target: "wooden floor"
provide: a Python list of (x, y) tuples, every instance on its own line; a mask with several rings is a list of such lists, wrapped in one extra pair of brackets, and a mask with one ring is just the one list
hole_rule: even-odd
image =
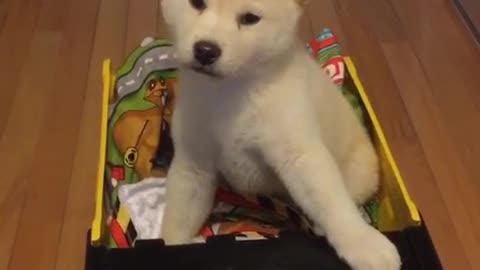
[[(100, 72), (102, 57), (112, 57), (115, 65), (147, 35), (166, 35), (160, 16), (159, 0), (0, 0), (0, 170), (0, 270), (83, 270), (85, 236), (92, 218), (94, 186), (98, 140), (101, 83)], [(306, 39), (327, 27), (333, 28), (339, 36), (345, 52), (353, 56), (411, 192), (426, 220), (446, 270), (480, 270), (480, 142), (480, 52), (449, 0), (312, 0), (301, 33)]]
[(479, 43), (480, 43), (480, 1), (476, 0), (451, 0), (457, 5), (458, 9), (462, 15), (467, 26), (469, 27)]

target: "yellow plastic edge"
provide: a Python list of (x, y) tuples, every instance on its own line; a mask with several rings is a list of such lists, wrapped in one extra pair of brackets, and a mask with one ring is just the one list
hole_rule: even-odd
[(347, 68), (356, 86), (373, 124), (375, 131), (377, 134), (380, 142), (385, 150), (386, 156), (395, 176), (396, 180), (401, 191), (402, 195), (409, 210), (412, 220), (419, 223), (421, 222), (420, 214), (415, 204), (411, 198), (408, 192), (398, 167), (389, 146), (379, 121), (375, 113), (363, 86), (359, 78), (355, 65), (350, 57), (344, 57)]
[(98, 244), (102, 241), (103, 214), (104, 177), (105, 169), (106, 155), (107, 133), (109, 100), (113, 87), (113, 82), (115, 81), (115, 77), (111, 73), (111, 59), (105, 59), (103, 63), (102, 70), (103, 87), (102, 91), (102, 100), (100, 136), (99, 158), (97, 171), (95, 212), (91, 232), (91, 242), (94, 244)]
[[(103, 206), (104, 178), (106, 154), (108, 115), (109, 101), (112, 95), (113, 83), (115, 80), (115, 76), (111, 74), (111, 59), (105, 59), (102, 68), (103, 87), (102, 100), (102, 109), (99, 154), (99, 165), (97, 169), (97, 174), (95, 211), (91, 234), (91, 241), (94, 245), (100, 243), (102, 238), (103, 218)], [(409, 194), (395, 160), (392, 154), (378, 119), (369, 100), (362, 83), (359, 78), (355, 65), (350, 57), (344, 57), (347, 68), (355, 84), (370, 117), (380, 142), (385, 150), (386, 156), (395, 176), (397, 182), (410, 213), (412, 220), (417, 222), (421, 222), (420, 214), (415, 204)]]

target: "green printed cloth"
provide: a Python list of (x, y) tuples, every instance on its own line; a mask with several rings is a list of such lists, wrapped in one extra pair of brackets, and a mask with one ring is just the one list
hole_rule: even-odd
[[(116, 96), (110, 107), (107, 154), (107, 163), (105, 175), (106, 192), (105, 196), (109, 233), (108, 237), (110, 247), (128, 248), (134, 244), (138, 237), (145, 234), (140, 225), (146, 223), (146, 217), (132, 221), (130, 215), (125, 213), (125, 207), (118, 197), (119, 188), (123, 186), (128, 190), (142, 190), (142, 186), (154, 185), (159, 189), (157, 198), (147, 198), (164, 203), (164, 181), (173, 150), (171, 144), (169, 131), (170, 118), (166, 116), (173, 112), (173, 97), (175, 92), (176, 65), (171, 43), (166, 40), (147, 40), (130, 55), (117, 73), (116, 88)], [(265, 239), (277, 237), (282, 230), (293, 229), (311, 231), (311, 222), (298, 208), (276, 199), (259, 196), (248, 198), (240, 196), (226, 188), (220, 188), (216, 195), (216, 205), (208, 221), (202, 229), (196, 240), (203, 243), (210, 236), (226, 234), (233, 235), (239, 240)], [(318, 63), (350, 102), (360, 120), (365, 122), (365, 111), (361, 100), (349, 75), (336, 38), (331, 30), (326, 29), (306, 46), (309, 53)], [(371, 226), (377, 226), (379, 204), (378, 200), (374, 199), (360, 209)], [(156, 159), (164, 170), (161, 178), (145, 180), (145, 168), (150, 168), (150, 162), (155, 163)], [(152, 143), (152, 137), (160, 140)], [(139, 196), (149, 197), (145, 192)]]

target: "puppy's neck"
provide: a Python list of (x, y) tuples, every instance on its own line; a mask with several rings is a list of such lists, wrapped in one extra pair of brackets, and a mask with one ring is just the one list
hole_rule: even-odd
[(307, 53), (305, 47), (300, 40), (295, 41), (291, 47), (282, 54), (278, 55), (267, 62), (263, 63), (261, 66), (252, 68), (252, 72), (253, 74), (252, 78), (257, 79), (267, 80), (272, 80), (280, 76), (280, 77), (284, 75), (289, 72), (290, 67), (297, 61), (303, 57), (307, 56)]
[(255, 82), (260, 80), (267, 81), (271, 80), (286, 73), (293, 62), (297, 61), (298, 58), (307, 55), (306, 52), (305, 46), (302, 47), (302, 44), (300, 40), (298, 40), (295, 42), (282, 53), (275, 56), (267, 61), (262, 62), (258, 63), (254, 66), (251, 66), (241, 72), (238, 76), (232, 77), (232, 80), (247, 82), (250, 80)]

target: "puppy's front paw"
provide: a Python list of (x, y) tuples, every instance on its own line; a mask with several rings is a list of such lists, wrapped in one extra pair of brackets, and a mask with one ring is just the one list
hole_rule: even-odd
[(181, 226), (173, 226), (173, 224), (169, 224), (168, 222), (164, 225), (162, 233), (162, 239), (164, 240), (165, 244), (169, 246), (176, 245), (182, 245), (191, 244), (193, 239), (192, 238), (188, 232)]
[(400, 270), (401, 266), (401, 260), (398, 252), (395, 246), (382, 234), (373, 228), (370, 227), (363, 232), (357, 234), (349, 239), (343, 239), (346, 241), (337, 248), (338, 255), (345, 260), (350, 265), (353, 270)]
[(185, 237), (187, 236), (177, 233), (168, 233), (170, 234), (165, 234), (163, 235), (163, 239), (165, 243), (167, 246), (184, 245), (191, 244), (193, 241), (194, 240), (189, 237)]

